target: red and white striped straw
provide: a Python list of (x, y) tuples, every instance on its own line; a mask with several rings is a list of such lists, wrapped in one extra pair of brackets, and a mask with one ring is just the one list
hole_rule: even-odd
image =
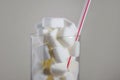
[[(82, 11), (81, 18), (80, 16), (80, 21), (78, 25), (78, 29), (77, 34), (75, 40), (76, 41), (78, 41), (81, 34), (82, 29), (83, 27), (84, 21), (86, 17), (90, 4), (91, 0), (86, 0), (85, 5)], [(69, 68), (70, 62), (72, 57), (70, 56), (67, 63), (67, 68)]]

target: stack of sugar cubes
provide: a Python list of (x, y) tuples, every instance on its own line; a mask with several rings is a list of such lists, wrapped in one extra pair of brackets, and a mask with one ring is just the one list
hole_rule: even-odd
[[(78, 80), (79, 72), (79, 61), (80, 49), (80, 45), (79, 41), (75, 41), (75, 37), (76, 35), (77, 29), (74, 23), (64, 18), (43, 18), (41, 23), (40, 23), (36, 25), (36, 29), (37, 33), (34, 35), (32, 35), (32, 80)], [(67, 67), (68, 61), (70, 56), (71, 56), (71, 60), (68, 69)]]

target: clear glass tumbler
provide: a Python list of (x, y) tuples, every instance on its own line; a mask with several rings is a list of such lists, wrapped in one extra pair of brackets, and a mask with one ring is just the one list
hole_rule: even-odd
[[(68, 39), (70, 40), (75, 39), (75, 36), (62, 36), (57, 38), (60, 43), (60, 44), (64, 45), (64, 47), (58, 44), (60, 46), (54, 47), (50, 47), (55, 44), (54, 43), (52, 44), (49, 43), (49, 41), (45, 40), (45, 37), (43, 35), (33, 34), (31, 36), (31, 42), (32, 46), (31, 44), (32, 49), (31, 62), (31, 80), (80, 80), (79, 77), (80, 73), (79, 75), (79, 69), (80, 65), (79, 67), (80, 59), (80, 44), (78, 40), (78, 42), (74, 42), (73, 46), (69, 47), (67, 47), (65, 43), (59, 40), (60, 39)], [(70, 60), (69, 66), (68, 64), (69, 58)], [(70, 58), (71, 55), (71, 60)]]

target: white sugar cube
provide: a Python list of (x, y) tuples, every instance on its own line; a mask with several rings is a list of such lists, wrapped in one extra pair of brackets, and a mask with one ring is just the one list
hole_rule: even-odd
[(58, 28), (60, 28), (64, 27), (64, 19), (62, 18), (44, 18), (42, 21), (42, 26), (45, 27)]
[(50, 69), (51, 73), (55, 76), (60, 76), (64, 74), (67, 70), (66, 64), (67, 65), (66, 63), (56, 63), (52, 65)]
[(73, 74), (69, 72), (66, 72), (63, 77), (63, 80), (78, 80), (76, 79), (75, 79)]
[(76, 80), (77, 80), (78, 75), (79, 71), (79, 63), (77, 61), (73, 60), (72, 60), (69, 66), (69, 70), (73, 75), (75, 79)]
[(80, 45), (79, 41), (75, 41), (74, 45), (71, 47), (69, 51), (70, 51), (70, 55), (76, 57), (78, 57), (80, 54)]
[(66, 47), (70, 47), (74, 44), (75, 40), (76, 31), (76, 27), (73, 25), (69, 26), (66, 26), (62, 29), (59, 31), (58, 36), (59, 37), (58, 40), (61, 41), (62, 45), (64, 45)]
[(58, 62), (63, 62), (67, 61), (70, 55), (69, 56), (69, 52), (67, 48), (59, 47), (57, 47), (53, 49), (54, 55), (55, 56), (55, 60)]
[(57, 29), (53, 30), (53, 31), (49, 33), (48, 37), (48, 41), (52, 46), (53, 47), (61, 47), (62, 45), (61, 44), (57, 39), (57, 37), (58, 29)]

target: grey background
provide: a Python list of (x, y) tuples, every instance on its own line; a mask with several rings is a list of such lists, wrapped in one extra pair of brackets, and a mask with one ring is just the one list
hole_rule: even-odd
[[(30, 80), (30, 33), (31, 33), (35, 32), (34, 25), (40, 21), (43, 17), (65, 17), (69, 19), (77, 24), (79, 19), (84, 0), (0, 0), (0, 80)], [(120, 8), (120, 0), (92, 0), (92, 1), (89, 12), (85, 21), (84, 27), (82, 31), (81, 40), (81, 56), (80, 63), (80, 79), (83, 80), (120, 80)]]

